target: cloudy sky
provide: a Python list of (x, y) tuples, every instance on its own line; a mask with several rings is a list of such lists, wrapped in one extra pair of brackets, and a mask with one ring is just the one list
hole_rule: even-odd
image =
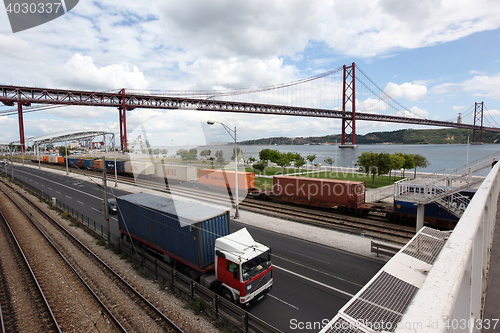
[[(108, 91), (122, 89), (148, 91), (234, 89), (275, 85), (299, 80), (355, 62), (371, 80), (408, 109), (408, 115), (451, 121), (460, 113), (470, 113), (474, 103), (484, 101), (488, 115), (485, 124), (500, 123), (500, 9), (497, 0), (431, 0), (411, 1), (389, 0), (292, 0), (280, 1), (198, 0), (178, 1), (82, 0), (68, 13), (50, 22), (21, 32), (13, 33), (4, 7), (0, 8), (0, 84), (9, 85)], [(144, 130), (159, 143), (198, 143), (198, 136), (208, 136), (210, 141), (230, 141), (221, 126), (209, 127), (204, 124), (210, 118), (238, 128), (238, 140), (275, 136), (314, 136), (340, 133), (340, 120), (258, 115), (213, 114), (183, 110), (179, 111), (137, 110), (128, 113), (129, 139)], [(69, 130), (105, 130), (119, 133), (118, 112), (114, 109), (82, 107), (64, 107), (25, 114), (25, 136), (37, 136)], [(4, 116), (0, 114), (1, 143), (18, 139), (17, 116)], [(358, 133), (406, 128), (411, 125), (357, 122)], [(370, 104), (359, 95), (359, 106)], [(0, 105), (0, 112), (14, 109)], [(470, 115), (464, 122), (473, 122)]]

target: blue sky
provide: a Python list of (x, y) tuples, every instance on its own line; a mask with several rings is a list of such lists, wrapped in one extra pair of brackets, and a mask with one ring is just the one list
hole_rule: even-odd
[[(226, 89), (271, 85), (293, 81), (355, 62), (374, 82), (411, 111), (412, 115), (442, 120), (455, 119), (459, 112), (465, 112), (477, 102), (484, 101), (490, 117), (500, 124), (500, 7), (497, 0), (428, 0), (418, 1), (382, 0), (375, 1), (339, 0), (236, 1), (232, 0), (150, 1), (79, 1), (75, 8), (63, 16), (45, 24), (22, 32), (12, 33), (4, 8), (0, 9), (0, 84), (107, 91), (120, 89), (159, 90)], [(204, 124), (209, 117), (237, 128), (240, 140), (274, 136), (314, 136), (340, 133), (340, 120), (253, 115), (215, 114), (185, 111), (181, 114), (156, 110), (135, 110), (128, 113), (129, 138), (133, 138), (144, 123), (149, 139), (158, 143), (193, 144), (208, 141), (230, 141), (221, 127), (208, 127)], [(69, 130), (105, 130), (119, 133), (117, 110), (100, 108), (66, 107), (25, 114), (25, 136), (37, 136)], [(17, 117), (0, 117), (1, 142), (18, 140)], [(411, 125), (357, 122), (358, 133), (406, 128)], [(0, 106), (0, 112), (13, 108)]]

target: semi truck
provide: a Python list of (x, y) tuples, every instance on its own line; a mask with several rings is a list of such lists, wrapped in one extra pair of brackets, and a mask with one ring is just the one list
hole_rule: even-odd
[(229, 234), (229, 211), (197, 204), (144, 193), (137, 193), (117, 197), (119, 229), (122, 238), (141, 244), (162, 257), (162, 259), (193, 279), (232, 302), (237, 304), (246, 305), (261, 299), (271, 290), (273, 283), (273, 269), (271, 261), (270, 248), (255, 241), (246, 228)]

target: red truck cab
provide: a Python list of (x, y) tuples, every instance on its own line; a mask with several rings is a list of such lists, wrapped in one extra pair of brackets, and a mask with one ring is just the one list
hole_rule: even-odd
[(273, 274), (271, 260), (270, 249), (266, 246), (255, 241), (245, 227), (243, 229), (223, 237), (218, 238), (215, 243), (215, 252), (216, 256), (215, 261), (216, 279), (221, 283), (220, 288), (220, 294), (227, 299), (236, 303), (247, 304), (252, 301), (260, 300), (272, 288), (273, 280)]

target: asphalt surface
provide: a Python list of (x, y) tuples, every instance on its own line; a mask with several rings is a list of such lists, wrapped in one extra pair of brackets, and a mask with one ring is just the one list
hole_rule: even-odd
[[(356, 292), (374, 276), (384, 263), (380, 261), (360, 256), (262, 229), (240, 224), (232, 220), (230, 226), (231, 232), (246, 226), (254, 238), (272, 249), (275, 281), (272, 291), (261, 301), (246, 309), (253, 314), (284, 332), (318, 332)], [(99, 228), (105, 228), (105, 222), (101, 213), (101, 207), (103, 192), (101, 181), (77, 180), (73, 177), (34, 168), (28, 168), (16, 165), (14, 171), (14, 177), (31, 184), (85, 215)], [(116, 215), (110, 215), (111, 239), (116, 241), (119, 236)], [(118, 196), (131, 193), (115, 187), (111, 180), (108, 184), (108, 196)], [(308, 331), (307, 327), (313, 327)]]

